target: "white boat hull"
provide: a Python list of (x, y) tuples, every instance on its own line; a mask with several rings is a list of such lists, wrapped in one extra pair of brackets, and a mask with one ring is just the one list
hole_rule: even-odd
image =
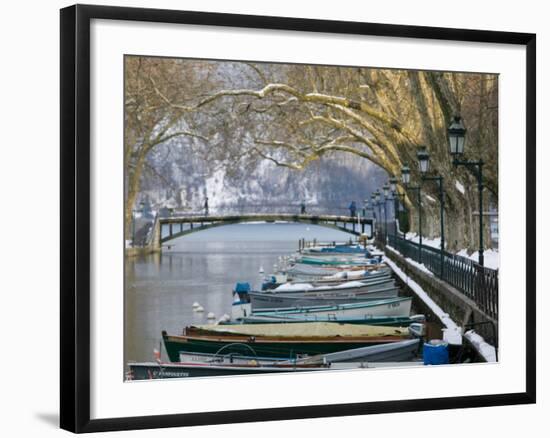
[(386, 316), (405, 317), (410, 315), (411, 310), (412, 298), (403, 298), (405, 299), (387, 300), (362, 305), (358, 304), (331, 306), (316, 306), (299, 308), (265, 309), (253, 313), (253, 315), (293, 315), (312, 314), (320, 316), (335, 317), (351, 317), (364, 318)]

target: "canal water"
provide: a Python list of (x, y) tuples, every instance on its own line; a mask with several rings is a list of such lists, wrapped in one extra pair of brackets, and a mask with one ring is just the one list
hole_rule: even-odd
[[(125, 343), (124, 348), (125, 364), (129, 361), (150, 361), (153, 357), (153, 350), (161, 345), (161, 331), (165, 329), (168, 333), (179, 334), (186, 325), (208, 323), (207, 314), (211, 311), (218, 319), (225, 314), (230, 314), (233, 287), (237, 281), (248, 281), (254, 289), (260, 287), (263, 275), (259, 273), (260, 267), (265, 270), (265, 275), (271, 273), (279, 257), (289, 255), (296, 251), (299, 239), (326, 241), (348, 241), (350, 234), (318, 226), (289, 223), (248, 223), (224, 226), (194, 233), (170, 242), (171, 247), (158, 254), (127, 259), (125, 263)], [(194, 312), (192, 306), (195, 301), (205, 308), (203, 313)], [(166, 352), (161, 348), (162, 359), (167, 360)]]

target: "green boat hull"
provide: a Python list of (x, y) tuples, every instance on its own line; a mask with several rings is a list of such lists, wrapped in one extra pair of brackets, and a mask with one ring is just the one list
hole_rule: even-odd
[(327, 322), (337, 324), (357, 324), (378, 326), (407, 327), (413, 323), (419, 322), (419, 319), (412, 319), (408, 317), (384, 317), (362, 318), (339, 318), (333, 319), (328, 317), (308, 318), (290, 318), (292, 317), (285, 318), (283, 317), (275, 319), (263, 319), (259, 318), (255, 319), (254, 316), (243, 318), (243, 321), (232, 321), (220, 324), (222, 325), (231, 325), (244, 323), (249, 324), (280, 323), (286, 324), (291, 323), (316, 322)]
[(375, 338), (365, 341), (323, 342), (311, 342), (307, 341), (299, 342), (264, 342), (256, 340), (251, 340), (247, 342), (233, 343), (229, 341), (217, 340), (202, 340), (194, 339), (181, 341), (181, 338), (170, 336), (163, 333), (163, 338), (166, 351), (171, 362), (178, 362), (180, 352), (184, 351), (188, 352), (207, 353), (212, 354), (245, 353), (249, 355), (253, 353), (258, 356), (293, 359), (297, 356), (325, 354), (373, 345), (377, 345), (389, 342), (395, 342), (404, 339), (396, 337), (389, 337), (387, 340), (382, 338)]

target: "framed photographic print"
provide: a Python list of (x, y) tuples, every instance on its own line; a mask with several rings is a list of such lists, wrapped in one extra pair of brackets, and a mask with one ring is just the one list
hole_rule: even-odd
[(79, 5), (61, 11), (61, 427), (74, 432), (87, 432), (535, 403), (535, 38), (533, 34), (195, 12)]

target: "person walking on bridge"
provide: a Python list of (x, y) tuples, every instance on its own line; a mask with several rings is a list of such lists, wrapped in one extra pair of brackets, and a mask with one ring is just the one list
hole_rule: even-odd
[(304, 215), (305, 213), (306, 215), (306, 207), (305, 202), (302, 202), (300, 206), (300, 214)]
[(204, 206), (205, 216), (208, 216), (209, 214), (209, 208), (208, 201), (208, 197), (205, 198)]
[(356, 215), (356, 202), (354, 201), (352, 201), (349, 206), (350, 214), (351, 217), (355, 217)]

